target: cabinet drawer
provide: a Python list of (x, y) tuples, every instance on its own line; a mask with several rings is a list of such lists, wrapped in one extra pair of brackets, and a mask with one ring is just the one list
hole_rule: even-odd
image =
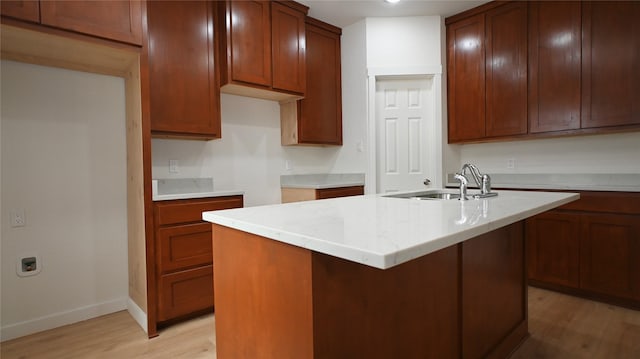
[(353, 186), (351, 187), (332, 188), (326, 189), (320, 189), (316, 190), (316, 199), (325, 199), (341, 197), (363, 195), (364, 193), (364, 186)]
[(207, 309), (213, 307), (214, 300), (213, 285), (213, 267), (210, 265), (202, 268), (192, 269), (175, 273), (160, 276), (158, 292), (159, 296), (158, 309), (158, 321), (164, 321)]
[(165, 273), (181, 269), (203, 265), (212, 264), (212, 244), (211, 223), (199, 223), (187, 225), (166, 227), (158, 229), (156, 239), (158, 244), (159, 272)]
[(202, 212), (209, 211), (243, 207), (243, 201), (242, 196), (229, 196), (227, 197), (219, 197), (214, 200), (210, 199), (206, 200), (179, 200), (167, 202), (156, 202), (156, 225), (162, 226), (163, 225), (194, 222), (202, 221)]
[(580, 199), (562, 206), (557, 209), (569, 210), (612, 213), (619, 214), (640, 214), (640, 193), (630, 192), (580, 192)]

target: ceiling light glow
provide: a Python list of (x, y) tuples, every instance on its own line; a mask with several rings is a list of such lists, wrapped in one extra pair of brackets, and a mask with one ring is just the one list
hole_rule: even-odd
[(383, 0), (386, 2), (391, 4), (395, 4), (399, 2), (401, 0)]

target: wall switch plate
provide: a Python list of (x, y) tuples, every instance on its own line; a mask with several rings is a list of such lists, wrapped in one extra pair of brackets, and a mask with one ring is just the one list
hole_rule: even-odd
[(177, 173), (179, 172), (178, 167), (178, 160), (169, 160), (169, 172), (172, 173)]
[(10, 219), (11, 227), (24, 227), (26, 224), (26, 220), (25, 213), (24, 209), (15, 209), (17, 210), (12, 210), (10, 213)]

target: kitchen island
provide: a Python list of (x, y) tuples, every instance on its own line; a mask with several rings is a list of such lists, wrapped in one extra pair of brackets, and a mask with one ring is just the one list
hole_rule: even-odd
[(464, 358), (505, 357), (527, 337), (527, 316), (524, 229), (523, 219), (578, 199), (576, 194), (536, 192), (500, 191), (498, 196), (479, 200), (415, 200), (372, 195), (247, 208), (203, 213), (203, 219), (213, 223), (214, 278), (217, 358)]

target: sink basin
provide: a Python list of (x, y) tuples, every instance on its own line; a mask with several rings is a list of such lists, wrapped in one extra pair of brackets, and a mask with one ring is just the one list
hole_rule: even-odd
[(401, 198), (419, 200), (448, 200), (459, 199), (459, 193), (440, 191), (424, 191), (408, 193), (396, 194), (387, 195), (384, 197), (397, 198)]

